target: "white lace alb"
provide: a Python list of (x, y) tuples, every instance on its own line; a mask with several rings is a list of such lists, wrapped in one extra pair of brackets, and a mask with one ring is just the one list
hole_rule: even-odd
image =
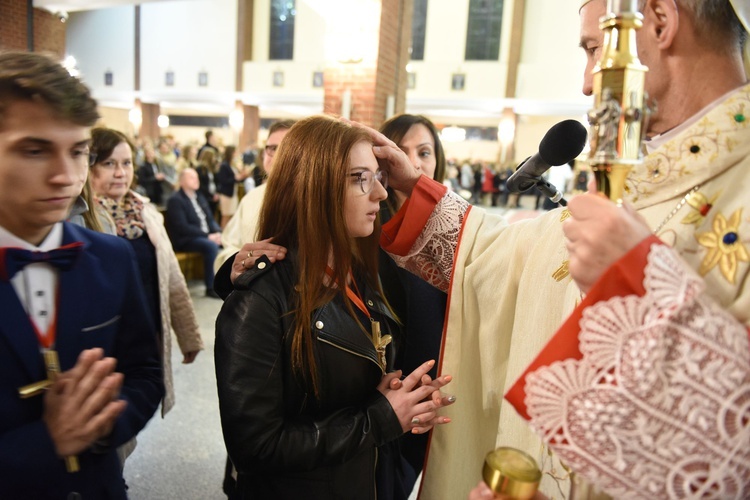
[(584, 311), (579, 336), (582, 359), (560, 361), (527, 376), (525, 401), (532, 424), (562, 461), (615, 498), (682, 498), (750, 499), (750, 350), (747, 328), (703, 295), (703, 281), (683, 264), (677, 254), (665, 245), (653, 245), (645, 272), (645, 296), (616, 297), (593, 305)]
[(402, 267), (415, 274), (442, 291), (448, 292), (455, 254), (464, 217), (470, 206), (467, 201), (449, 190), (437, 203), (427, 222), (425, 227), (409, 252), (403, 256), (390, 254), (398, 266)]

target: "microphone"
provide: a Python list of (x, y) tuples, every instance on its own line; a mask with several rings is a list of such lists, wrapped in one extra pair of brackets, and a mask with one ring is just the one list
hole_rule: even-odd
[(563, 165), (576, 158), (584, 148), (587, 136), (586, 128), (576, 120), (568, 119), (554, 125), (545, 135), (539, 145), (539, 152), (523, 161), (512, 175), (507, 179), (506, 187), (510, 193), (522, 192), (534, 187), (538, 182), (544, 180), (540, 177), (552, 166)]

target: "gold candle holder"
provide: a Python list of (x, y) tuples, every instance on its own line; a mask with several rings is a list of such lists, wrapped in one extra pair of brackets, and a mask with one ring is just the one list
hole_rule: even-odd
[(633, 0), (608, 0), (607, 13), (599, 22), (604, 36), (601, 58), (593, 69), (594, 108), (587, 114), (591, 126), (589, 163), (597, 181), (597, 189), (605, 194), (614, 202), (621, 203), (625, 193), (625, 181), (632, 167), (642, 162), (641, 144), (648, 124), (648, 119), (651, 111), (646, 103), (645, 87), (645, 74), (648, 70), (638, 59), (635, 33), (643, 25), (643, 17), (637, 10), (637, 3)]
[(533, 498), (538, 488), (541, 477), (541, 472), (535, 460), (529, 455), (517, 449), (508, 447), (501, 447), (488, 453), (483, 466), (483, 479), (490, 489), (506, 498), (510, 498), (522, 500)]

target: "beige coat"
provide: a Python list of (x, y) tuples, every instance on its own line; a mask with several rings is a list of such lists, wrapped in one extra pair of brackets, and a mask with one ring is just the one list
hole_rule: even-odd
[(162, 416), (169, 412), (175, 401), (171, 363), (171, 330), (175, 333), (180, 350), (183, 354), (204, 349), (199, 329), (198, 323), (188, 288), (164, 226), (164, 219), (155, 206), (142, 196), (135, 194), (144, 204), (143, 216), (148, 236), (156, 251), (156, 256), (160, 304), (162, 342), (160, 347), (164, 372), (165, 396), (162, 403)]

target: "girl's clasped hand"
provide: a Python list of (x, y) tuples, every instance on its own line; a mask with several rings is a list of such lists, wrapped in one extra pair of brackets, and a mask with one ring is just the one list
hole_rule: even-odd
[(386, 374), (377, 389), (387, 398), (398, 418), (404, 432), (419, 434), (427, 432), (436, 425), (449, 423), (451, 418), (437, 415), (438, 409), (449, 405), (455, 402), (455, 396), (443, 396), (440, 389), (449, 383), (453, 378), (449, 375), (440, 376), (433, 380), (427, 373), (435, 364), (434, 359), (424, 363), (405, 378), (401, 379), (402, 372), (399, 370)]

